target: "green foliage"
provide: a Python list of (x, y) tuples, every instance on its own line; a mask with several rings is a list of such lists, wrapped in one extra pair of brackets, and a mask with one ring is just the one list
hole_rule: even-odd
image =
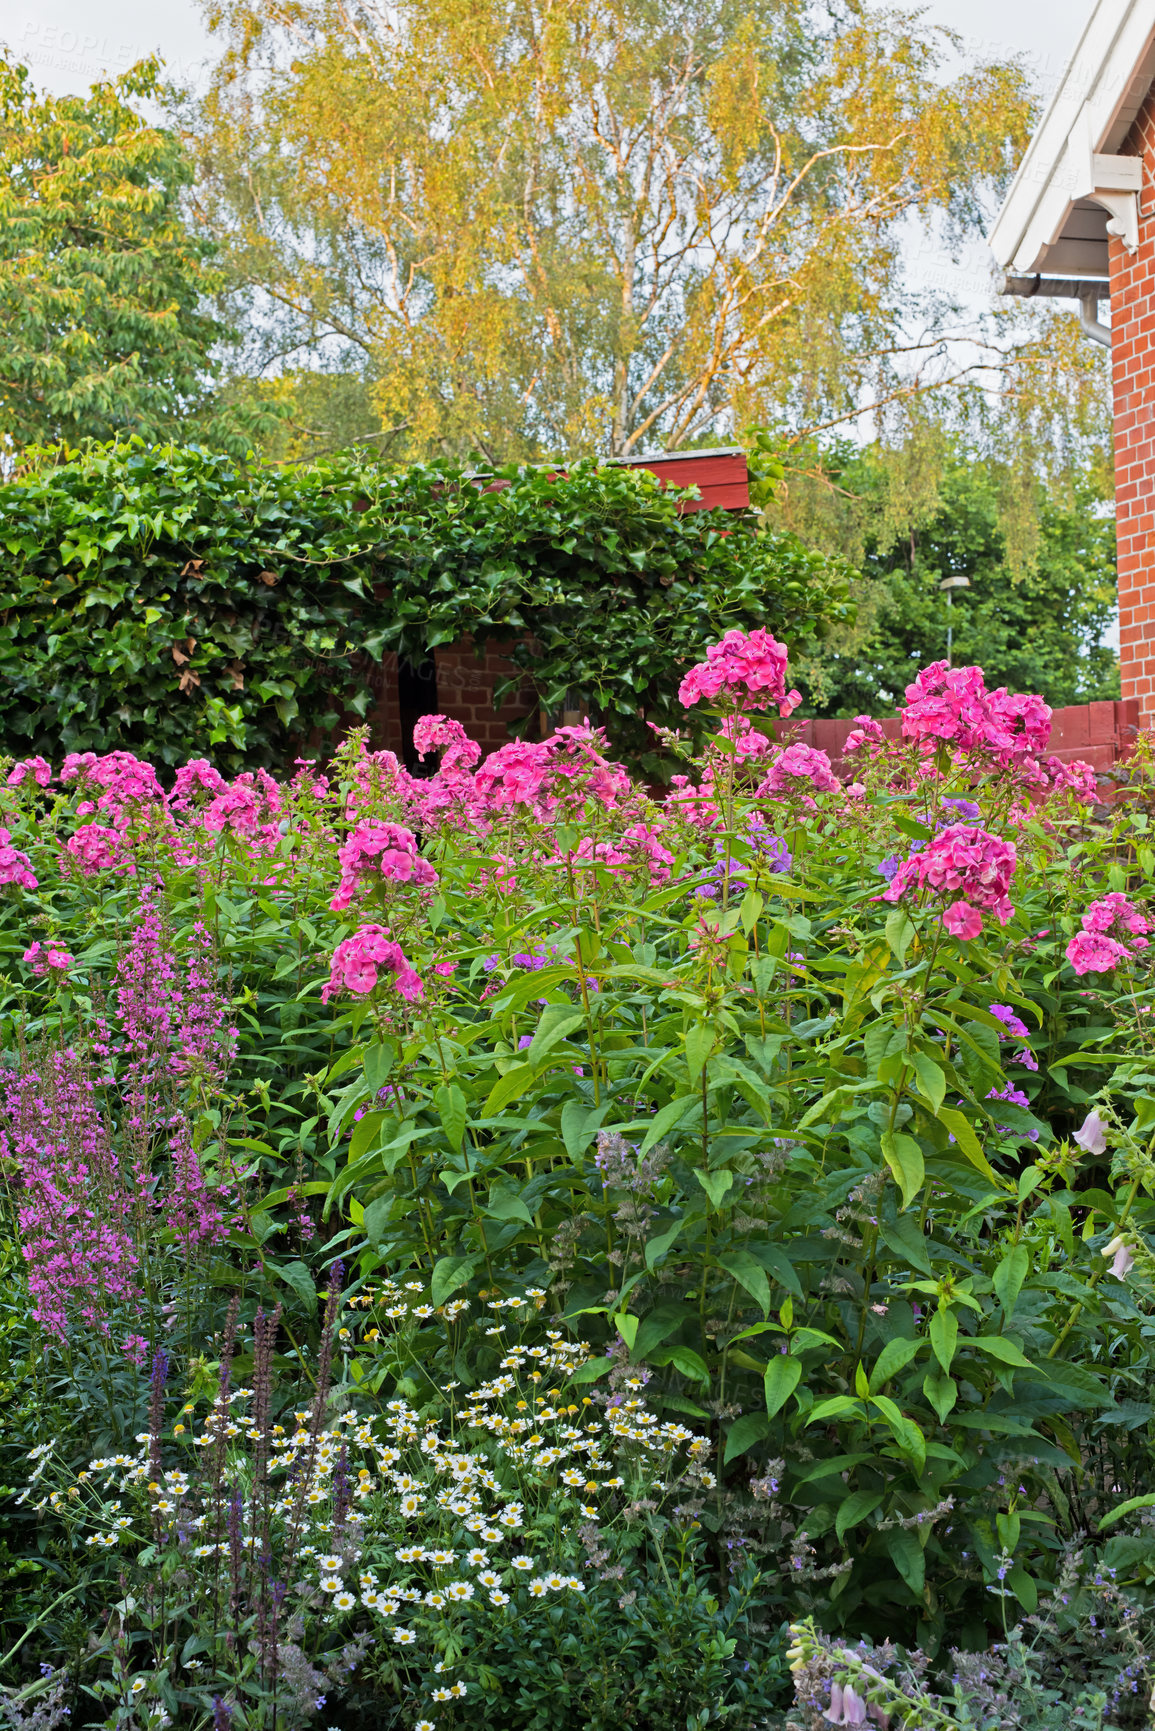
[(159, 65), (146, 60), (113, 83), (96, 85), (88, 97), (38, 95), (29, 84), (28, 71), (6, 54), (0, 61), (0, 440), (19, 451), (35, 445), (137, 432), (149, 440), (171, 437), (203, 413), (214, 437), (245, 451), (244, 420), (210, 415), (211, 350), (229, 334), (202, 306), (215, 281), (208, 267), (214, 246), (188, 232), (180, 202), (191, 178), (190, 163), (175, 132), (149, 124), (132, 104), (159, 95)]
[[(946, 454), (928, 500), (904, 502), (891, 496), (894, 483), (879, 455), (843, 455), (827, 466), (832, 489), (813, 500), (806, 530), (818, 544), (851, 538), (862, 573), (857, 628), (839, 635), (798, 669), (809, 712), (828, 715), (886, 714), (921, 667), (946, 657), (948, 622), (952, 628), (954, 664), (982, 664), (989, 685), (1041, 693), (1054, 708), (1119, 696), (1117, 653), (1101, 643), (1116, 608), (1114, 519), (1097, 490), (1084, 480), (1063, 492), (1032, 481), (1029, 501), (1012, 500), (1016, 512), (1026, 506), (1037, 515), (1030, 559), (1016, 563), (1007, 547), (1015, 529), (1008, 517), (1009, 477), (1004, 463), (960, 456), (957, 450)], [(971, 587), (952, 591), (950, 604), (939, 583), (953, 576), (966, 576)]]
[(505, 487), (487, 491), (449, 465), (390, 470), (350, 456), (291, 471), (254, 468), (221, 455), (131, 443), (51, 462), (0, 486), (0, 539), (9, 558), (6, 603), (0, 622), (0, 744), (14, 753), (137, 748), (167, 766), (204, 752), (226, 767), (283, 764), (302, 749), (325, 749), (341, 720), (367, 713), (367, 668), (389, 651), (414, 659), (463, 637), (509, 644), (549, 709), (563, 708), (568, 691), (582, 692), (623, 750), (653, 757), (643, 714), (662, 724), (679, 719), (672, 696), (682, 669), (725, 629), (765, 623), (809, 641), (850, 612), (844, 568), (743, 516), (706, 512), (678, 516), (677, 501), (645, 473), (577, 464), (564, 476), (525, 467), (499, 471)]
[[(1152, 923), (1155, 889), (1151, 759), (1138, 755), (1125, 807), (1099, 824), (1063, 793), (1032, 805), (1017, 771), (980, 746), (927, 759), (911, 744), (859, 762), (861, 792), (754, 793), (760, 775), (719, 735), (696, 763), (716, 821), (616, 780), (591, 741), (557, 740), (546, 807), (400, 779), (350, 739), (320, 782), (282, 791), (273, 824), (220, 831), (146, 798), (120, 814), (136, 873), (61, 871), (62, 845), (86, 825), (82, 787), (41, 795), (30, 781), (3, 790), (3, 819), (40, 883), (0, 904), (6, 1045), (82, 1041), (113, 1000), (112, 970), (149, 884), (159, 884), (175, 957), (198, 920), (212, 933), (240, 1038), (231, 1074), (201, 1110), (214, 1181), (236, 1185), (238, 1215), (227, 1244), (185, 1269), (157, 1253), (136, 1327), (174, 1345), (182, 1390), (199, 1399), (221, 1373), (220, 1293), (239, 1290), (244, 1377), (256, 1308), (282, 1305), (281, 1365), (295, 1376), (320, 1377), (319, 1300), (338, 1256), (347, 1265), (338, 1400), (381, 1411), (436, 1378), (474, 1400), (478, 1386), (574, 1339), (593, 1349), (580, 1381), (599, 1413), (643, 1397), (661, 1420), (708, 1436), (712, 1478), (690, 1501), (723, 1608), (735, 1555), (757, 1561), (759, 1619), (814, 1615), (823, 1628), (974, 1650), (1069, 1579), (1081, 1593), (1101, 1571), (1144, 1602), (1155, 1588), (1151, 1318), (1155, 1308), (1155, 1113), (1151, 949), (1135, 945), (1114, 976), (1073, 975), (1064, 952), (1090, 901), (1108, 891), (1129, 895)], [(990, 832), (1014, 838), (1013, 913), (968, 942), (950, 936), (932, 893), (884, 903), (880, 866), (956, 817), (943, 798), (975, 799)], [(77, 1329), (75, 1393), (50, 1342), (44, 1426), (90, 1402), (84, 1424), (136, 1434), (144, 1380), (126, 1368), (106, 1392), (92, 1366), (117, 1353)], [(345, 913), (332, 909), (342, 841), (369, 816), (419, 827), (436, 885), (368, 873)], [(423, 979), (421, 995), (402, 997), (385, 969), (374, 993), (324, 1003), (331, 950), (365, 924), (385, 925)], [(73, 952), (67, 974), (37, 979), (19, 960), (33, 933)], [(541, 1325), (511, 1350), (499, 1311), (540, 1291)], [(479, 1343), (457, 1327), (462, 1303), (493, 1323)], [(639, 851), (638, 823), (670, 854), (657, 868)], [(427, 1300), (401, 1314), (395, 1287), (412, 1281)], [(1011, 1040), (992, 1006), (1011, 1007), (1028, 1029)], [(522, 1432), (530, 1449), (536, 1397), (526, 1387)], [(1094, 1105), (1100, 1132), (1071, 1137)], [(785, 845), (767, 848), (759, 816)]]

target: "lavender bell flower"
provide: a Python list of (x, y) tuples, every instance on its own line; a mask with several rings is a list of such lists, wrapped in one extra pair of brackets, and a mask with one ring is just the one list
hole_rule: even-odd
[(1103, 1258), (1113, 1258), (1111, 1272), (1116, 1279), (1123, 1280), (1134, 1264), (1134, 1255), (1125, 1235), (1120, 1232), (1100, 1251)]
[(1107, 1146), (1105, 1133), (1107, 1124), (1093, 1110), (1085, 1119), (1080, 1128), (1074, 1134), (1072, 1140), (1088, 1153), (1097, 1155), (1104, 1154)]
[(831, 1685), (831, 1702), (823, 1717), (831, 1724), (845, 1726), (858, 1726), (866, 1724), (868, 1719), (868, 1705), (851, 1684), (842, 1685), (836, 1682)]

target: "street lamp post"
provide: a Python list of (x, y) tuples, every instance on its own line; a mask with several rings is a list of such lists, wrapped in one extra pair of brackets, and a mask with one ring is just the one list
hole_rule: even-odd
[(942, 579), (939, 584), (940, 591), (945, 592), (947, 599), (947, 653), (946, 657), (948, 669), (952, 664), (953, 626), (952, 609), (953, 591), (957, 589), (968, 589), (971, 581), (965, 576), (959, 575)]

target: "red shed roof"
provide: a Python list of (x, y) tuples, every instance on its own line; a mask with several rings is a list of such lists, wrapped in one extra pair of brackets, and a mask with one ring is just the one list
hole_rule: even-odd
[(721, 508), (735, 510), (749, 508), (749, 481), (746, 453), (740, 446), (682, 451), (647, 453), (639, 456), (615, 460), (618, 466), (649, 470), (665, 483), (679, 487), (697, 486), (701, 498), (684, 501), (681, 508), (685, 511)]

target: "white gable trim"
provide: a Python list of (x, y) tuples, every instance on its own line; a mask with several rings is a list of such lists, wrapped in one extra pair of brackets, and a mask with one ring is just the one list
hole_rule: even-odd
[(1138, 242), (1139, 160), (1117, 154), (1155, 79), (1155, 0), (1098, 0), (1066, 70), (1038, 127), (987, 240), (1000, 266), (1019, 272), (1107, 277), (1107, 234), (1118, 234), (1132, 251)]

